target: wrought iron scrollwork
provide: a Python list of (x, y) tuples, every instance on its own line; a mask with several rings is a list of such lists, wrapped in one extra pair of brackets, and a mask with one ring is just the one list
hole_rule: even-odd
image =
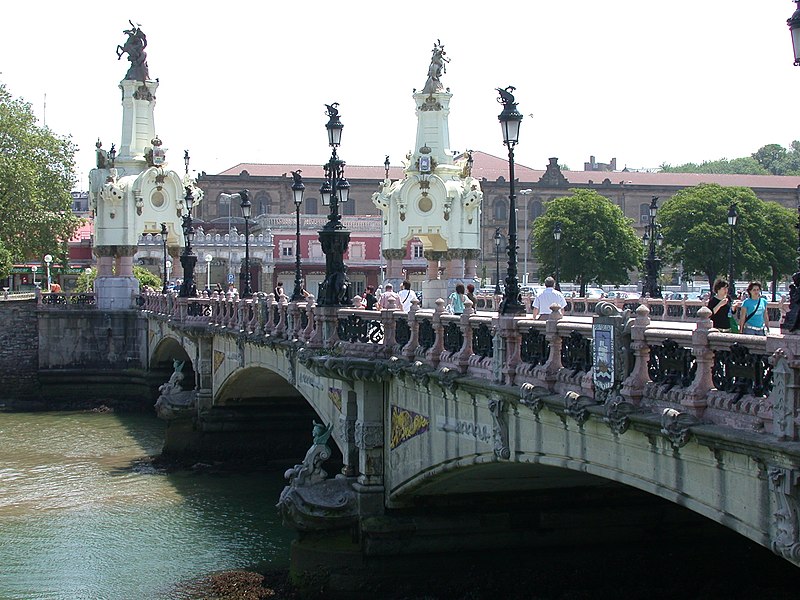
[(767, 312), (768, 318), (770, 322), (779, 322), (782, 318), (781, 311), (779, 307), (768, 307)]
[(569, 336), (563, 339), (562, 348), (562, 366), (573, 371), (573, 375), (581, 371), (587, 372), (591, 369), (592, 363), (592, 342), (590, 338), (584, 338), (578, 331), (572, 331)]
[(472, 333), (473, 337), (473, 352), (480, 357), (484, 358), (493, 356), (493, 337), (491, 332), (491, 328), (484, 323), (481, 323), (478, 327), (474, 329)]
[(664, 305), (659, 303), (653, 303), (648, 306), (650, 313), (651, 318), (655, 317), (659, 317), (664, 315)]
[(679, 304), (669, 304), (667, 307), (667, 317), (678, 318), (683, 316), (683, 306)]
[(686, 348), (671, 339), (665, 339), (661, 345), (651, 345), (648, 366), (648, 372), (651, 380), (658, 384), (666, 385), (668, 389), (675, 386), (688, 387), (694, 379), (697, 367), (695, 358), (690, 348)]
[(451, 322), (444, 327), (444, 347), (447, 352), (454, 353), (459, 351), (463, 345), (463, 334), (458, 324), (459, 323)]
[(211, 315), (211, 306), (208, 304), (204, 304), (196, 301), (192, 301), (187, 304), (187, 316), (194, 317), (207, 317)]
[(272, 306), (273, 318), (273, 323), (277, 324), (279, 322), (280, 318), (280, 313), (278, 304), (273, 304)]
[(54, 294), (43, 294), (41, 298), (41, 303), (44, 305), (65, 305), (68, 303), (66, 297), (62, 295)]
[(712, 371), (713, 383), (717, 389), (727, 392), (735, 393), (738, 401), (745, 393), (758, 397), (768, 395), (772, 388), (772, 368), (766, 356), (758, 354), (751, 353), (749, 348), (737, 342), (731, 345), (730, 350), (715, 350)]
[(534, 366), (544, 364), (547, 360), (549, 356), (549, 344), (545, 336), (537, 329), (531, 328), (521, 336), (521, 360)]
[(402, 318), (404, 319), (397, 319), (395, 323), (395, 339), (397, 344), (404, 346), (409, 342), (411, 335), (411, 329), (407, 320), (408, 319)]
[(419, 325), (419, 346), (426, 350), (432, 347), (435, 341), (435, 333), (431, 321), (427, 320), (422, 320)]
[(691, 319), (697, 319), (697, 314), (699, 310), (704, 305), (700, 304), (695, 304), (693, 305), (687, 305), (685, 308), (685, 314), (686, 318)]
[(301, 310), (300, 317), (300, 321), (301, 327), (304, 331), (308, 326), (309, 320), (306, 310)]
[(352, 342), (379, 344), (384, 338), (383, 324), (378, 320), (366, 319), (358, 315), (352, 314), (347, 317), (339, 319), (337, 325), (337, 334), (340, 340)]

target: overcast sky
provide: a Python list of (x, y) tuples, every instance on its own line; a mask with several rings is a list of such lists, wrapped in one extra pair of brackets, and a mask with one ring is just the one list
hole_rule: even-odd
[(382, 164), (387, 153), (396, 166), (414, 144), (416, 123), (411, 90), (423, 88), (434, 41), (440, 38), (451, 61), (442, 80), (452, 93), (450, 131), (452, 150), (474, 149), (505, 157), (497, 116), (501, 110), (494, 88), (514, 85), (523, 120), (517, 161), (542, 170), (551, 156), (578, 171), (589, 158), (635, 168), (746, 156), (768, 142), (787, 146), (800, 135), (796, 126), (800, 93), (800, 67), (793, 67), (791, 41), (786, 21), (796, 7), (788, 0), (667, 1), (633, 0), (508, 1), (403, 2), (367, 0), (268, 2), (247, 1), (131, 3), (127, 8), (112, 2), (37, 0), (4, 4), (0, 28), (0, 79), (12, 93), (31, 102), (37, 115), (58, 133), (71, 135), (78, 146), (79, 189), (85, 189), (87, 173), (94, 165), (94, 143), (99, 136), (106, 149), (121, 139), (120, 83), (130, 63), (116, 58), (115, 45), (124, 43), (129, 18), (147, 34), (150, 76), (160, 79), (155, 116), (156, 129), (174, 169), (182, 170), (183, 149), (189, 149), (193, 170), (216, 173), (242, 162), (323, 164), (328, 158), (324, 104), (338, 101), (344, 129), (340, 154), (350, 165)]

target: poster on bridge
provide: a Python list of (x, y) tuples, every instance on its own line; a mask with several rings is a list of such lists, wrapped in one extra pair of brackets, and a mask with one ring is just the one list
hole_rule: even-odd
[(613, 324), (595, 323), (593, 326), (593, 381), (596, 389), (601, 390), (607, 390), (613, 388), (615, 381), (615, 366), (614, 345), (615, 328)]

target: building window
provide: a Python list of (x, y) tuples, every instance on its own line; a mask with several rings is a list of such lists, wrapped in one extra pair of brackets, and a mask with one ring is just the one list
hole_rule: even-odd
[(230, 197), (223, 197), (221, 193), (218, 197), (217, 210), (217, 217), (221, 217), (230, 216)]
[(262, 192), (264, 191), (258, 193), (255, 199), (254, 207), (256, 216), (260, 215), (269, 214), (271, 210), (271, 199), (270, 195), (266, 192)]
[(500, 221), (504, 221), (508, 218), (506, 201), (499, 198), (495, 200), (493, 208), (494, 210), (494, 219)]
[(281, 240), (279, 243), (280, 258), (289, 258), (295, 256), (295, 240)]
[(305, 214), (310, 215), (314, 215), (318, 214), (318, 199), (313, 197), (305, 200)]
[(416, 244), (412, 244), (411, 248), (412, 250), (412, 258), (417, 259), (424, 258), (424, 254), (423, 245), (420, 243)]
[(347, 215), (351, 216), (356, 214), (356, 208), (354, 199), (351, 194), (347, 202), (341, 204), (341, 215)]
[(539, 200), (534, 200), (529, 203), (528, 208), (529, 220), (532, 221), (536, 219), (541, 216), (544, 212), (542, 202)]
[(645, 224), (649, 224), (649, 204), (645, 203), (640, 204), (640, 223)]
[(358, 260), (360, 261), (365, 259), (365, 242), (350, 242), (348, 249), (349, 260)]
[(309, 257), (312, 259), (319, 259), (324, 257), (324, 254), (322, 250), (321, 243), (317, 240), (309, 242)]

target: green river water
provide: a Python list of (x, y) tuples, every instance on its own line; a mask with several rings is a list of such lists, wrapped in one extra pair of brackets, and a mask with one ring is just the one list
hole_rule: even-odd
[(160, 472), (143, 459), (161, 452), (165, 424), (151, 416), (84, 412), (54, 413), (0, 413), (0, 600), (129, 600), (176, 598), (175, 585), (216, 571), (260, 565), (287, 566), (291, 531), (283, 527), (274, 507), (283, 484), (282, 472), (218, 474), (202, 471)]

